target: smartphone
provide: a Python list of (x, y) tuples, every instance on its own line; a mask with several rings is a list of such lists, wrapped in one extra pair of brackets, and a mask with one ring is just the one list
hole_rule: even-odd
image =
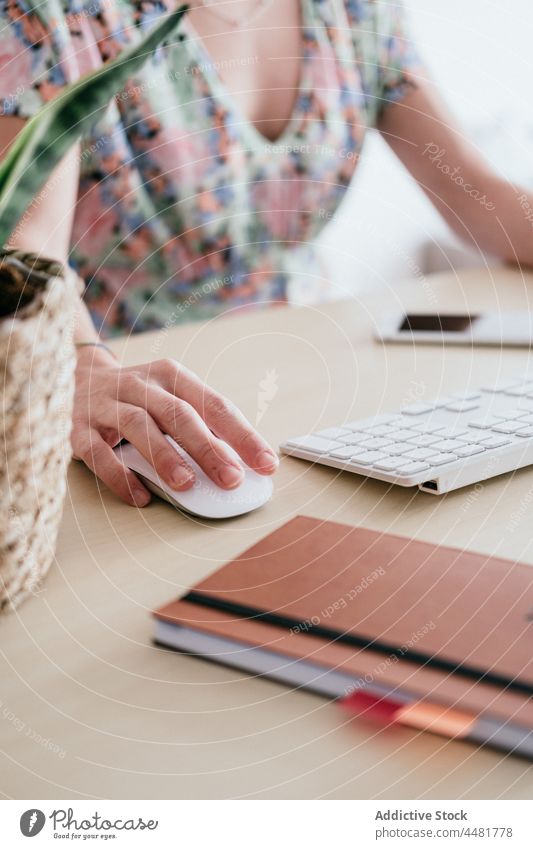
[(383, 320), (377, 331), (378, 338), (383, 341), (392, 342), (477, 345), (531, 347), (533, 339), (533, 313), (521, 312), (505, 312), (501, 313), (457, 314), (448, 313), (444, 314), (414, 313), (390, 316)]

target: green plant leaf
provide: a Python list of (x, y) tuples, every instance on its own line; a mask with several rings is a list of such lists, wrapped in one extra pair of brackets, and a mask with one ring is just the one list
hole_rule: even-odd
[(165, 17), (153, 27), (140, 42), (124, 50), (112, 61), (64, 88), (60, 95), (44, 107), (24, 125), (0, 166), (0, 247), (6, 243), (21, 217), (34, 198), (44, 186), (51, 173), (72, 146), (82, 135), (87, 126), (97, 121), (113, 97), (142, 66), (155, 50), (175, 29), (188, 8), (184, 5)]

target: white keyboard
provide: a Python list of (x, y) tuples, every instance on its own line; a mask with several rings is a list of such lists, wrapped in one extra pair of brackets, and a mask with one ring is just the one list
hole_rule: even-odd
[(403, 408), (401, 412), (343, 424), (288, 440), (279, 447), (285, 454), (407, 487), (417, 486), (425, 492), (440, 494), (533, 464), (533, 377), (505, 381), (476, 390), (458, 393), (426, 402), (417, 402)]

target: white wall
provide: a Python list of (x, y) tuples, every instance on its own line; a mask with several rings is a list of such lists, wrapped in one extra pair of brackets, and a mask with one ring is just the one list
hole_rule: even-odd
[[(461, 124), (475, 140), (493, 165), (514, 181), (533, 185), (533, 0), (428, 0), (403, 0), (410, 16), (411, 28), (424, 59)], [(339, 295), (342, 289), (350, 291), (412, 275), (418, 266), (425, 269), (427, 242), (436, 242), (442, 266), (447, 260), (440, 250), (457, 243), (432, 207), (377, 134), (371, 133), (360, 170), (337, 219), (320, 240)], [(456, 254), (450, 261), (459, 262)]]

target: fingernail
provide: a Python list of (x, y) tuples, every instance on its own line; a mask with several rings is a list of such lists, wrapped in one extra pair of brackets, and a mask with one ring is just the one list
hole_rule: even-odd
[(269, 451), (263, 451), (258, 454), (256, 461), (256, 468), (263, 469), (277, 468), (278, 464), (278, 458), (273, 452)]
[(177, 488), (181, 488), (185, 487), (189, 485), (194, 481), (195, 477), (193, 472), (181, 466), (175, 470), (172, 476), (173, 485)]
[(242, 482), (243, 476), (243, 470), (236, 467), (227, 465), (229, 466), (224, 466), (218, 471), (219, 479), (223, 486), (232, 488), (237, 486)]
[(150, 493), (145, 490), (135, 488), (132, 493), (134, 502), (137, 507), (143, 507), (147, 505), (151, 501), (151, 497)]

